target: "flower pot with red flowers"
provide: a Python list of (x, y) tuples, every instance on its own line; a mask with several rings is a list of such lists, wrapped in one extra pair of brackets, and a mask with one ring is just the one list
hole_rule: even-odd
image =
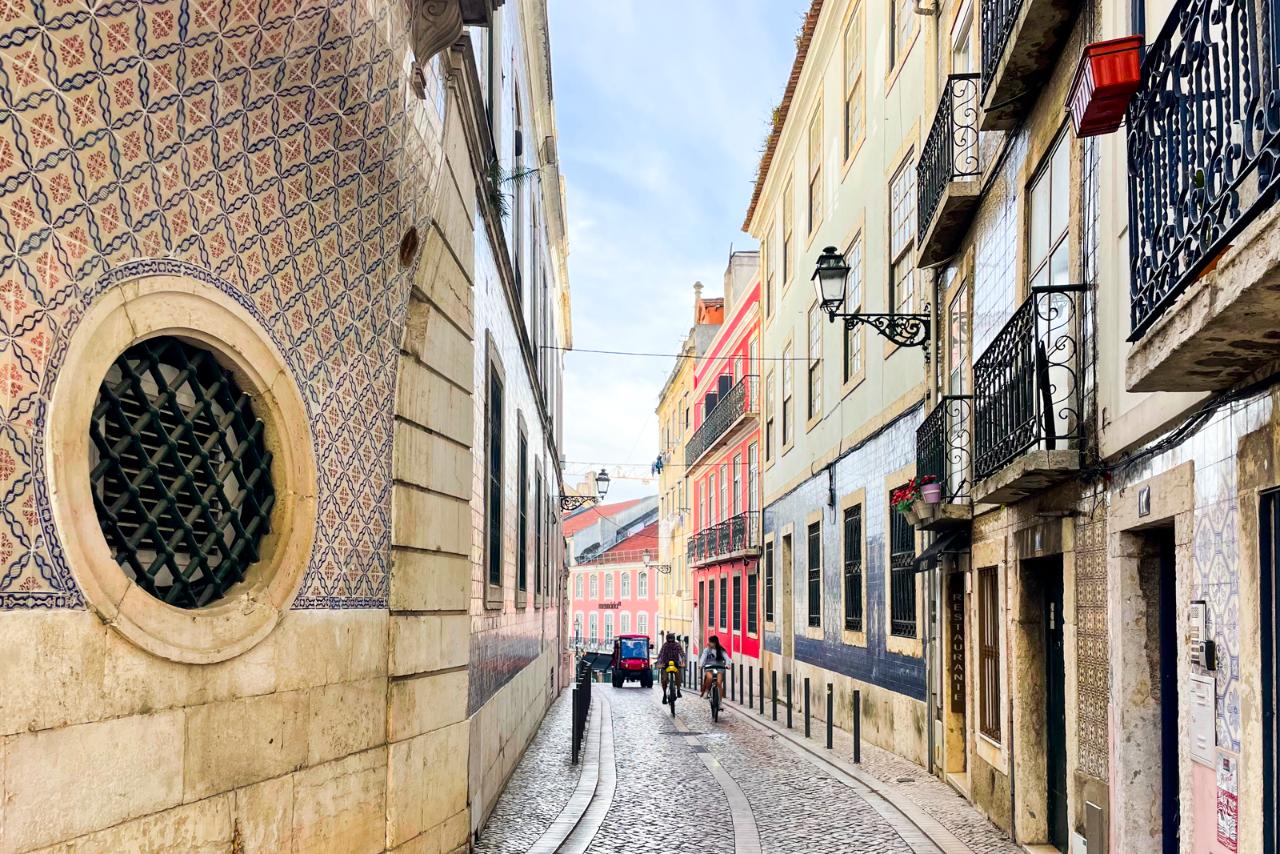
[(1119, 129), (1130, 100), (1140, 85), (1143, 37), (1134, 35), (1090, 44), (1083, 49), (1068, 99), (1068, 104), (1077, 138), (1107, 134)]
[(903, 514), (911, 524), (916, 525), (922, 520), (916, 509), (916, 502), (922, 500), (922, 490), (924, 486), (935, 483), (937, 479), (935, 476), (929, 475), (922, 478), (913, 478), (901, 487), (893, 491), (890, 497), (891, 502), (897, 511)]

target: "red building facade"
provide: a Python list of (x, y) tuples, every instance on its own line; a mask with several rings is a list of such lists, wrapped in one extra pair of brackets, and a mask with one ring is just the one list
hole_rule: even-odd
[(695, 635), (692, 642), (696, 653), (710, 635), (716, 635), (735, 658), (759, 659), (761, 640), (761, 581), (758, 571), (760, 551), (760, 383), (759, 379), (760, 291), (757, 266), (752, 263), (744, 277), (740, 255), (754, 262), (754, 253), (734, 253), (725, 287), (733, 291), (734, 280), (744, 280), (742, 292), (726, 294), (725, 320), (694, 374), (695, 430), (685, 448), (693, 533), (688, 538), (687, 553), (693, 581)]

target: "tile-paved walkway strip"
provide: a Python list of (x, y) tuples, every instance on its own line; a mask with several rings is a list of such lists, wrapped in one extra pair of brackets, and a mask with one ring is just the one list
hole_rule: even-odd
[(601, 695), (595, 702), (598, 717), (594, 720), (598, 728), (598, 736), (594, 743), (594, 758), (598, 769), (596, 786), (591, 801), (564, 843), (555, 850), (563, 854), (582, 854), (588, 850), (611, 808), (617, 784), (615, 746), (612, 714), (609, 701)]
[(762, 849), (758, 828), (750, 802), (735, 780), (723, 767), (718, 760), (706, 747), (699, 736), (694, 733), (678, 719), (673, 719), (674, 727), (686, 734), (685, 739), (697, 756), (714, 776), (724, 792), (728, 801), (733, 826), (735, 854), (761, 854)]
[(478, 854), (526, 854), (565, 808), (578, 785), (580, 766), (571, 765), (569, 736), (572, 709), (571, 692), (566, 689), (550, 708), (540, 728), (513, 774), (487, 822), (474, 849)]

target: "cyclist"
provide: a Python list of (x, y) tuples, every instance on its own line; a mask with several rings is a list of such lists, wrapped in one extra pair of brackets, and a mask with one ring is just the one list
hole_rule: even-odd
[(698, 662), (704, 671), (703, 683), (700, 696), (705, 697), (711, 686), (711, 681), (713, 677), (718, 680), (721, 698), (725, 697), (725, 670), (730, 666), (731, 662), (728, 651), (723, 648), (717, 636), (711, 635), (707, 640), (707, 645), (703, 648)]
[[(678, 642), (673, 632), (667, 632), (666, 639), (658, 654), (657, 660), (660, 669), (661, 687), (665, 698), (670, 675), (675, 675), (676, 696), (680, 698), (680, 675), (685, 662), (683, 647)], [(676, 669), (674, 674), (668, 674), (669, 665), (674, 662)]]

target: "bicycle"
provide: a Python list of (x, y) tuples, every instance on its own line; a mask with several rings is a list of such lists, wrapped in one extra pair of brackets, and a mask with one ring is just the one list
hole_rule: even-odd
[(675, 717), (676, 700), (679, 695), (679, 668), (675, 661), (668, 661), (664, 671), (667, 677), (663, 700), (663, 704), (669, 704), (672, 717)]
[(709, 691), (709, 700), (712, 718), (713, 722), (717, 722), (721, 708), (720, 678), (719, 677), (723, 672), (723, 668), (708, 668), (712, 673), (711, 685)]

